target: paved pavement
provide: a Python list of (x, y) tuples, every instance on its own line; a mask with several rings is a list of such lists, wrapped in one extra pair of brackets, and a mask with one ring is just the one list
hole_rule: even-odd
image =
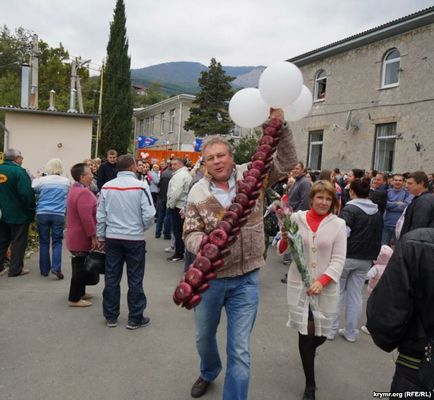
[[(116, 400), (177, 400), (190, 399), (190, 387), (198, 375), (198, 358), (195, 350), (193, 312), (177, 308), (172, 301), (172, 292), (182, 273), (182, 263), (168, 263), (163, 249), (169, 244), (162, 239), (154, 239), (149, 232), (145, 282), (145, 289), (148, 299), (147, 312), (151, 319), (151, 326), (134, 331), (126, 331), (126, 282), (122, 282), (122, 300), (118, 328), (107, 328), (104, 324), (101, 304), (102, 282), (88, 291), (95, 295), (93, 306), (85, 309), (70, 308), (66, 305), (71, 271), (68, 254), (64, 251), (64, 281), (59, 281), (53, 276), (46, 278), (39, 276), (36, 253), (25, 263), (32, 273), (18, 278), (0, 277), (0, 400)], [(259, 312), (252, 340), (252, 372), (249, 400), (300, 399), (304, 386), (304, 379), (298, 352), (296, 332), (286, 327), (286, 287), (279, 281), (285, 270), (272, 248), (267, 267), (261, 271), (261, 299)], [(369, 336), (362, 334), (358, 342), (351, 344), (339, 337), (319, 348), (316, 366), (318, 391), (317, 400), (338, 400), (343, 399), (364, 400), (372, 398), (372, 391), (388, 391), (394, 366), (393, 356), (376, 348)], [(224, 374), (220, 375), (203, 399), (212, 400), (221, 399)], [(225, 321), (223, 317), (219, 334), (219, 343), (224, 360), (225, 338)]]

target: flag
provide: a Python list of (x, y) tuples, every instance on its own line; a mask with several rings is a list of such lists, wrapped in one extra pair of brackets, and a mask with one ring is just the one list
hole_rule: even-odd
[(194, 151), (199, 152), (201, 151), (203, 143), (203, 139), (201, 138), (195, 138), (194, 143)]
[(153, 146), (158, 140), (158, 138), (149, 137), (145, 136), (138, 136), (137, 139), (138, 144), (138, 148), (141, 148)]

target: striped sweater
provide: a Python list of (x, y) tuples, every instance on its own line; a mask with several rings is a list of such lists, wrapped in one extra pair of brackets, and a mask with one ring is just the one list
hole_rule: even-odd
[[(248, 219), (247, 223), (242, 227), (241, 232), (236, 241), (230, 248), (231, 252), (224, 260), (224, 266), (216, 271), (219, 278), (239, 276), (266, 265), (263, 257), (264, 249), (263, 203), (264, 194), (263, 189), (259, 198)], [(195, 254), (199, 251), (200, 242), (205, 234), (209, 234), (223, 217), (225, 209), (212, 194), (210, 188), (212, 177), (206, 174), (191, 190), (188, 197), (186, 216), (184, 226), (184, 238), (187, 250)], [(272, 185), (284, 176), (297, 164), (297, 157), (292, 133), (286, 125), (274, 157), (274, 161), (268, 176), (265, 180), (266, 185)], [(236, 166), (237, 180), (242, 178), (243, 171), (247, 170), (247, 164)]]

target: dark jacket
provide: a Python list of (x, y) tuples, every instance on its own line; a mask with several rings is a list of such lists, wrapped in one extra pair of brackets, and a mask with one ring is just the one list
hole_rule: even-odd
[(101, 190), (101, 187), (107, 182), (111, 180), (116, 178), (118, 170), (117, 171), (116, 164), (112, 164), (108, 162), (104, 162), (106, 163), (102, 163), (98, 171), (97, 178), (97, 185), (99, 190)]
[(378, 206), (368, 199), (356, 199), (348, 202), (342, 210), (339, 216), (345, 220), (349, 234), (347, 241), (347, 258), (370, 260), (374, 260), (379, 253), (381, 246), (383, 223), (382, 216), (378, 210)]
[(293, 212), (300, 211), (304, 211), (310, 209), (310, 202), (309, 197), (311, 188), (311, 184), (304, 175), (296, 178), (296, 180), (288, 194), (288, 198), (287, 205), (292, 208)]
[(19, 165), (11, 161), (5, 161), (0, 167), (0, 209), (1, 215), (0, 220), (8, 224), (29, 224), (33, 219), (36, 207), (35, 200), (35, 195), (31, 185), (31, 181), (26, 170)]
[(381, 279), (369, 298), (367, 305), (367, 326), (376, 345), (388, 352), (398, 347), (399, 352), (412, 357), (422, 358), (424, 343), (422, 328), (428, 336), (434, 336), (434, 314), (433, 310), (434, 298), (434, 228), (422, 228), (410, 232), (402, 237), (398, 243)]
[(386, 209), (387, 203), (387, 187), (386, 185), (382, 185), (375, 190), (371, 190), (369, 195), (369, 199), (374, 203), (377, 204), (380, 214), (383, 215)]
[(168, 168), (167, 168), (161, 173), (160, 180), (158, 186), (160, 190), (159, 195), (159, 200), (162, 201), (167, 201), (167, 194), (169, 182), (173, 174), (172, 170)]
[(434, 228), (434, 198), (432, 194), (427, 191), (414, 198), (405, 211), (405, 216), (403, 225), (400, 236), (402, 237), (404, 234), (415, 229), (425, 227), (429, 227)]

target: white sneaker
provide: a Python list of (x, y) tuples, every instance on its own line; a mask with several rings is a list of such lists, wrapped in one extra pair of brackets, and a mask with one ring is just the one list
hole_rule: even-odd
[(370, 335), (370, 333), (368, 329), (364, 324), (362, 327), (361, 325), (361, 331), (366, 334), (369, 335)]
[(344, 338), (346, 340), (351, 343), (352, 343), (356, 342), (356, 338), (352, 338), (347, 336), (347, 333), (345, 329), (339, 329), (338, 332), (338, 334)]
[(169, 253), (170, 253), (174, 251), (174, 247), (173, 249), (171, 246), (166, 248), (165, 247), (164, 252)]
[(326, 338), (328, 339), (326, 340), (333, 341), (335, 339), (335, 335), (334, 333), (330, 333)]

